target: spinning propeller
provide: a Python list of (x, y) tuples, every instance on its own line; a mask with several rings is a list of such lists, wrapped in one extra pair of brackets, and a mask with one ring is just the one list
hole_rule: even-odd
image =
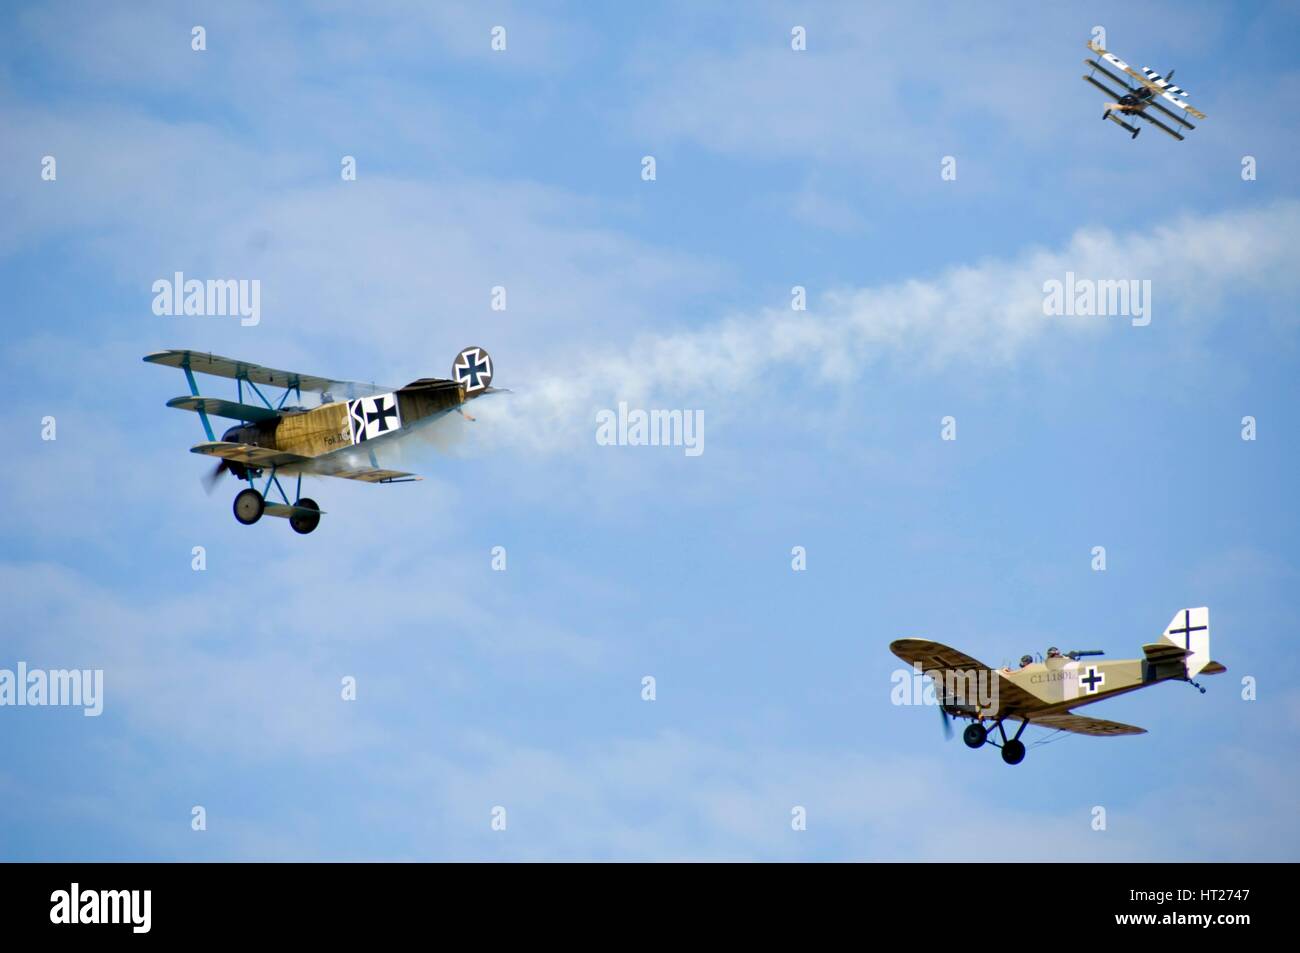
[(205, 490), (210, 496), (221, 476), (225, 473), (229, 471), (229, 463), (224, 459), (220, 459), (214, 468), (203, 476), (201, 480)]

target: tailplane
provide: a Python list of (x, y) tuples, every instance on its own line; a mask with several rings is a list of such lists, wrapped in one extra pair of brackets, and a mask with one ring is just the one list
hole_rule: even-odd
[(1215, 674), (1226, 671), (1226, 667), (1212, 660), (1210, 653), (1209, 612), (1207, 607), (1181, 609), (1169, 623), (1162, 634), (1159, 644), (1167, 644), (1183, 649), (1187, 678), (1191, 679), (1202, 673)]

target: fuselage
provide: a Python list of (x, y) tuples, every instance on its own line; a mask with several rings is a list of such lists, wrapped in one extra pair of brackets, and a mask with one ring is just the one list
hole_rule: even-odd
[(999, 670), (1000, 677), (1032, 695), (1043, 704), (1042, 711), (1064, 711), (1129, 692), (1160, 681), (1186, 678), (1186, 668), (1181, 660), (1153, 663), (1145, 659), (1101, 660), (1084, 659), (1074, 660), (1067, 657), (1055, 657), (1014, 670)]
[(355, 399), (329, 402), (312, 409), (287, 408), (276, 418), (254, 423), (239, 424), (227, 430), (222, 439), (229, 442), (243, 443), (307, 457), (314, 457), (395, 434), (400, 430), (443, 415), (460, 407), (466, 400), (463, 386), (448, 380), (422, 379), (390, 393)]

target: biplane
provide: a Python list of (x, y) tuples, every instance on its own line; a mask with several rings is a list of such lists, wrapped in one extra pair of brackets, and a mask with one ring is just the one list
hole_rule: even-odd
[[(303, 475), (324, 476), (387, 484), (419, 480), (416, 474), (382, 467), (379, 458), (399, 437), (455, 411), (473, 420), (462, 408), (469, 400), (502, 391), (491, 386), (494, 365), (488, 352), (478, 346), (463, 349), (453, 361), (452, 379), (423, 378), (401, 387), (331, 379), (281, 370), (192, 350), (164, 350), (145, 355), (143, 361), (183, 369), (191, 394), (168, 400), (167, 406), (197, 413), (208, 440), (191, 447), (192, 453), (219, 458), (210, 483), (226, 472), (250, 484), (235, 497), (233, 508), (236, 521), (248, 526), (266, 515), (286, 518), (297, 533), (308, 534), (318, 526), (322, 512), (315, 501), (301, 496)], [(237, 399), (233, 401), (199, 395), (195, 373), (236, 380)], [(288, 403), (291, 397), (300, 402), (305, 391), (320, 394), (320, 405), (310, 408)], [(212, 416), (237, 421), (217, 439), (211, 423)], [(292, 503), (279, 478), (297, 477), (296, 489)], [(282, 502), (269, 498), (274, 487)], [(256, 482), (265, 478), (260, 492)], [(276, 401), (275, 390), (284, 391)]]
[[(1024, 759), (1027, 746), (1019, 739), (1030, 725), (1082, 735), (1111, 736), (1144, 734), (1146, 729), (1075, 713), (1075, 709), (1166, 681), (1184, 681), (1205, 692), (1194, 677), (1223, 673), (1228, 669), (1210, 658), (1208, 607), (1180, 609), (1157, 641), (1143, 645), (1142, 658), (1091, 662), (1090, 658), (1104, 654), (1096, 649), (1062, 653), (1050, 648), (1045, 658), (1022, 657), (1020, 668), (991, 669), (962, 652), (937, 642), (907, 638), (891, 643), (892, 653), (933, 679), (936, 699), (943, 713), (945, 733), (951, 734), (950, 718), (970, 719), (962, 737), (967, 747), (978, 748), (988, 743), (1001, 748), (1003, 761), (1015, 765)], [(1020, 723), (1013, 737), (1008, 738), (1004, 722)], [(995, 730), (1001, 740), (992, 739)]]
[[(1196, 128), (1185, 116), (1190, 115), (1201, 121), (1206, 116), (1178, 96), (1187, 96), (1186, 90), (1172, 84), (1173, 70), (1164, 76), (1145, 66), (1140, 73), (1095, 42), (1090, 40), (1086, 46), (1102, 61), (1118, 70), (1123, 76), (1117, 75), (1096, 59), (1086, 57), (1084, 63), (1091, 68), (1090, 73), (1081, 77), (1111, 97), (1113, 101), (1107, 102), (1103, 120), (1109, 119), (1124, 128), (1135, 140), (1141, 128), (1125, 121), (1120, 116), (1143, 119), (1182, 142), (1185, 136), (1154, 116), (1151, 111), (1157, 111), (1185, 130)], [(1099, 72), (1124, 91), (1116, 92), (1092, 75)], [(1172, 105), (1178, 112), (1173, 111), (1165, 103)]]

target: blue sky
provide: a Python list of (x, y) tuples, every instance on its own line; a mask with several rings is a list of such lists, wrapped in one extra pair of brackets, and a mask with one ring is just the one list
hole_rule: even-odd
[[(2, 366), (12, 395), (3, 423), (0, 667), (103, 668), (106, 709), (0, 708), (0, 855), (8, 859), (1288, 859), (1300, 855), (1295, 805), (1300, 665), (1292, 630), (1300, 572), (1295, 504), (1297, 155), (1294, 4), (927, 5), (699, 5), (321, 4), (303, 12), (256, 4), (13, 5), (0, 32), (0, 276), (8, 313)], [(464, 345), (484, 345), (513, 394), (402, 449), (423, 483), (379, 487), (320, 479), (308, 491), (329, 512), (308, 538), (271, 519), (243, 528), (230, 517), (233, 480), (205, 496), (198, 421), (163, 404), (185, 390), (181, 374), (139, 362), (159, 347), (192, 347), (304, 372), (393, 383), (443, 375)], [(1150, 729), (1140, 738), (1069, 738), (1034, 749), (1018, 768), (942, 738), (934, 711), (890, 704), (893, 638), (932, 637), (996, 665), (1052, 644), (1132, 657), (1181, 606), (1210, 606), (1213, 654), (1230, 668), (1201, 694), (1175, 683), (1110, 701), (1090, 712)], [(1078, 79), (1095, 25), (1126, 61), (1176, 73), (1207, 119), (1181, 144), (1148, 127), (1135, 143), (1101, 119), (1101, 96)], [(619, 403), (704, 411), (706, 451), (596, 445), (595, 414)], [(262, 321), (153, 315), (151, 282), (173, 274), (261, 281)], [(1066, 273), (1152, 281), (1151, 319), (1044, 316), (1042, 285)], [(808, 311), (790, 310), (792, 286), (807, 288)], [(807, 548), (807, 571), (791, 571), (791, 547)], [(508, 288), (505, 312), (488, 307), (494, 285)], [(340, 179), (342, 156), (357, 158), (357, 181)], [(808, 50), (789, 49), (793, 26), (806, 27)], [(208, 830), (191, 831), (192, 806), (207, 809)], [(192, 546), (206, 547), (207, 571), (191, 571)], [(940, 440), (942, 417), (956, 417), (957, 441)], [(491, 571), (492, 547), (506, 547), (507, 571)], [(1092, 571), (1092, 547), (1106, 546), (1107, 571)], [(344, 676), (357, 679), (357, 701), (339, 699)], [(807, 831), (791, 830), (793, 806), (807, 808)], [(494, 25), (506, 27), (506, 51), (489, 49)], [(1258, 699), (1243, 701), (1241, 677), (1257, 678)], [(206, 51), (189, 48), (194, 25), (206, 27)]]

